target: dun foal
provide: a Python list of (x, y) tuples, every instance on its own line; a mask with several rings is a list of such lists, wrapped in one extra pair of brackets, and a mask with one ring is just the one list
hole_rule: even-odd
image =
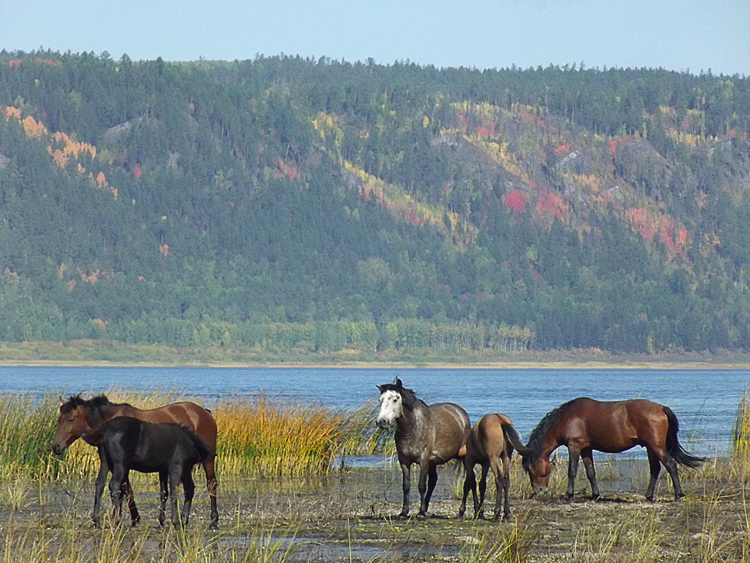
[[(522, 454), (532, 453), (522, 442), (511, 421), (506, 415), (495, 413), (486, 415), (473, 426), (467, 445), (467, 452), (464, 458), (465, 478), (462, 501), (458, 518), (464, 517), (468, 492), (472, 491), (474, 503), (474, 518), (482, 518), (488, 470), (492, 470), (496, 485), (496, 499), (493, 520), (499, 520), (501, 500), (504, 500), (503, 519), (507, 521), (511, 517), (508, 499), (510, 480), (509, 472), (511, 459), (514, 448)], [(474, 472), (475, 464), (481, 464), (482, 472), (479, 485), (480, 498), (477, 498), (476, 478)]]

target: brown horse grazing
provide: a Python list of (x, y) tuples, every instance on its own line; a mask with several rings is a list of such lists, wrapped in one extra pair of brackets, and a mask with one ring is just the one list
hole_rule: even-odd
[[(176, 423), (191, 429), (205, 441), (212, 454), (216, 454), (217, 428), (215, 420), (209, 411), (191, 402), (180, 402), (153, 409), (142, 410), (125, 403), (111, 403), (105, 395), (98, 395), (86, 401), (78, 395), (69, 397), (67, 401), (61, 399), (60, 412), (57, 429), (51, 447), (55, 454), (61, 455), (67, 447), (77, 439), (82, 437), (88, 444), (87, 436), (102, 424), (114, 418), (125, 416), (153, 423)], [(218, 524), (218, 514), (216, 494), (217, 488), (214, 459), (213, 455), (205, 458), (202, 463), (205, 471), (211, 508), (210, 528), (216, 528)], [(93, 519), (97, 525), (105, 479), (109, 470), (101, 448), (98, 448), (101, 465), (96, 480)], [(139, 521), (138, 512), (132, 497), (129, 481), (126, 479), (122, 486), (129, 499), (129, 505), (133, 526)]]
[(569, 456), (567, 499), (573, 498), (579, 455), (583, 460), (587, 475), (592, 487), (592, 498), (597, 499), (600, 494), (596, 479), (593, 461), (593, 450), (616, 454), (638, 445), (646, 448), (650, 467), (650, 480), (646, 495), (647, 500), (653, 500), (655, 487), (660, 470), (660, 463), (665, 466), (673, 482), (675, 502), (685, 495), (681, 489), (677, 467), (678, 463), (691, 468), (697, 467), (704, 459), (690, 454), (683, 449), (677, 437), (679, 427), (677, 418), (670, 408), (647, 400), (640, 399), (609, 402), (602, 402), (587, 398), (577, 398), (558, 407), (547, 414), (532, 432), (527, 446), (532, 452), (523, 456), (523, 465), (530, 477), (532, 487), (536, 494), (547, 489), (551, 470), (549, 455), (562, 444), (568, 448)]
[(401, 381), (397, 376), (392, 384), (378, 385), (381, 406), (376, 422), (379, 427), (386, 428), (392, 424), (396, 424), (395, 441), (403, 478), (403, 508), (397, 519), (408, 518), (409, 506), (410, 478), (411, 464), (418, 463), (420, 467), (420, 474), (418, 486), (421, 501), (418, 517), (425, 519), (431, 496), (437, 481), (437, 466), (466, 455), (466, 443), (471, 431), (469, 417), (464, 409), (454, 403), (438, 403), (427, 406), (411, 389), (404, 388)]
[[(488, 471), (491, 467), (495, 479), (496, 487), (496, 500), (493, 520), (499, 520), (501, 500), (504, 499), (503, 519), (507, 521), (510, 517), (508, 494), (510, 482), (509, 467), (514, 448), (522, 454), (532, 453), (522, 442), (511, 421), (506, 415), (497, 413), (486, 415), (473, 426), (467, 445), (467, 452), (464, 458), (465, 478), (462, 501), (458, 518), (464, 517), (468, 492), (472, 491), (474, 502), (474, 518), (483, 518), (483, 509)], [(474, 466), (479, 463), (483, 467), (479, 487), (480, 495), (478, 499)]]

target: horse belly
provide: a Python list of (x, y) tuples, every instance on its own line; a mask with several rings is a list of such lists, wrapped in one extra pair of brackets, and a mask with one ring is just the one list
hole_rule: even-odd
[(630, 449), (639, 444), (638, 436), (626, 429), (620, 432), (599, 432), (595, 431), (590, 434), (590, 440), (592, 449), (606, 453), (619, 453)]

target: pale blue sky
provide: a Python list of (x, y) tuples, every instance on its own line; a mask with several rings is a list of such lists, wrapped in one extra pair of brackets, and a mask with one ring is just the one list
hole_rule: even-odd
[(59, 51), (109, 53), (115, 59), (126, 53), (133, 59), (195, 60), (199, 58), (229, 60), (254, 58), (257, 54), (268, 55), (287, 54), (357, 61), (372, 58), (383, 65), (406, 60), (421, 64), (491, 68), (560, 65), (584, 62), (587, 67), (656, 67), (696, 73), (710, 69), (715, 73), (750, 75), (750, 0), (458, 0), (270, 0), (263, 2), (248, 0), (74, 0), (56, 3), (45, 0), (0, 0), (0, 49), (28, 51), (42, 47)]

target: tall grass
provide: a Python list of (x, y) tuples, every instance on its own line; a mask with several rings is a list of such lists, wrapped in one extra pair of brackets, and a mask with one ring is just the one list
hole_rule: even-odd
[(51, 395), (39, 400), (28, 394), (13, 394), (0, 396), (0, 478), (17, 477), (19, 473), (49, 475), (54, 472), (54, 464), (51, 457), (50, 446), (57, 420), (53, 414), (56, 407), (55, 400)]
[(735, 419), (733, 433), (733, 447), (735, 455), (746, 457), (750, 457), (750, 397), (746, 389), (740, 402)]
[[(321, 405), (276, 401), (261, 394), (221, 402), (210, 407), (218, 425), (217, 464), (220, 475), (274, 476), (296, 476), (306, 474), (325, 474), (335, 469), (335, 463), (339, 456), (372, 451), (381, 442), (382, 436), (374, 427), (373, 405), (368, 403), (353, 411), (336, 410)], [(59, 397), (52, 395), (37, 399), (31, 395), (0, 395), (0, 479), (12, 477), (20, 473), (30, 476), (58, 477), (62, 478), (89, 477), (98, 470), (99, 464), (95, 449), (80, 440), (75, 441), (61, 460), (51, 455), (50, 448), (58, 417)], [(171, 402), (190, 399), (173, 392), (152, 392), (138, 393), (112, 389), (106, 395), (114, 402), (128, 402), (140, 408), (151, 408)]]
[(293, 476), (312, 473), (318, 474), (330, 472), (335, 459), (342, 451), (342, 446), (351, 438), (346, 435), (346, 413), (315, 405), (277, 402), (261, 394), (249, 399), (240, 399), (221, 403), (214, 411), (219, 431), (217, 453), (220, 472), (228, 474), (246, 474), (273, 477), (284, 475)]
[(55, 527), (37, 526), (14, 522), (11, 514), (9, 521), (0, 529), (4, 536), (0, 536), (0, 561), (7, 563), (22, 561), (29, 563), (123, 563), (127, 562), (176, 563), (283, 563), (288, 560), (294, 548), (293, 543), (274, 531), (236, 525), (219, 534), (210, 535), (202, 528), (175, 531), (170, 525), (156, 535), (145, 527), (134, 530), (127, 526), (114, 526), (95, 531), (66, 521)]

